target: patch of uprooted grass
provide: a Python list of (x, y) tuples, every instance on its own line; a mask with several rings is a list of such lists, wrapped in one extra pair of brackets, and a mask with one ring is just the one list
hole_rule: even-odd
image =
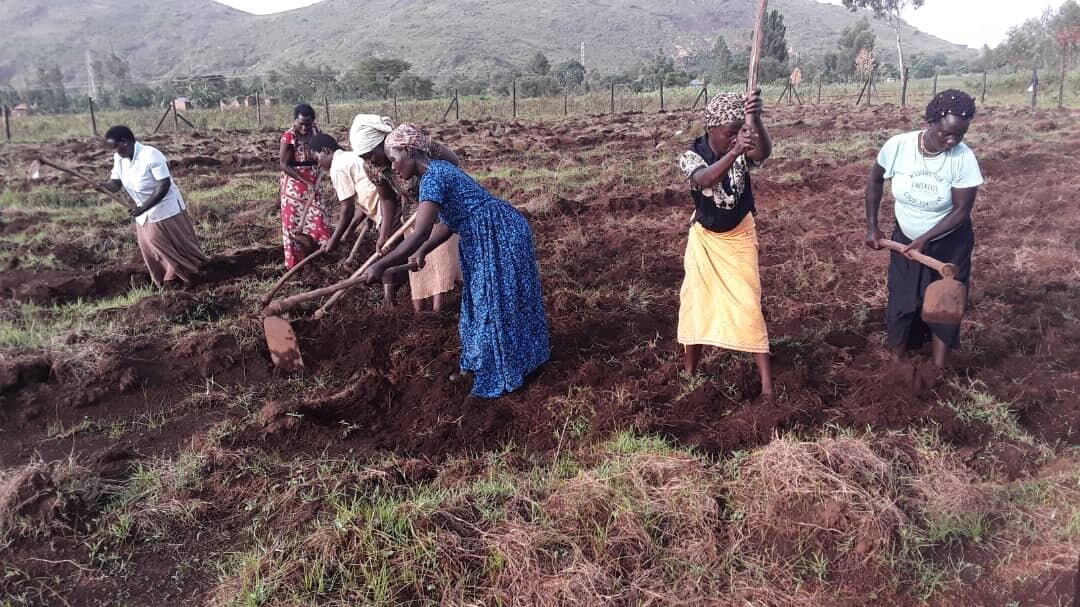
[(69, 532), (77, 529), (108, 489), (108, 485), (73, 457), (50, 462), (35, 457), (27, 464), (11, 468), (0, 468), (0, 553), (19, 538), (46, 538), (58, 531)]
[[(708, 603), (723, 595), (733, 604), (801, 605), (926, 600), (967, 583), (1007, 583), (1022, 569), (1026, 574), (1067, 571), (1076, 564), (1072, 543), (1080, 532), (1080, 467), (1069, 467), (1060, 474), (1011, 484), (978, 477), (932, 436), (864, 435), (835, 431), (812, 440), (783, 436), (758, 449), (715, 460), (660, 439), (621, 432), (602, 444), (533, 461), (513, 448), (435, 463), (388, 456), (368, 461), (310, 456), (287, 461), (255, 449), (229, 450), (212, 438), (172, 458), (155, 458), (135, 467), (129, 478), (108, 490), (86, 539), (93, 555), (123, 563), (150, 542), (206, 535), (223, 516), (244, 518), (248, 540), (212, 561), (219, 580), (202, 599), (215, 605), (640, 604), (663, 605)], [(1009, 557), (980, 560), (984, 567), (960, 579), (966, 562), (985, 552)], [(0, 486), (25, 486), (28, 472), (5, 472)], [(11, 522), (12, 500), (5, 488), (0, 520)]]

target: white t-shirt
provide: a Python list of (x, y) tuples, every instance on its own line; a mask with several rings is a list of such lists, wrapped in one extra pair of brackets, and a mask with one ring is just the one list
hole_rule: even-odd
[(329, 172), (330, 178), (336, 194), (339, 200), (344, 200), (356, 194), (356, 205), (358, 209), (366, 214), (379, 224), (379, 202), (377, 189), (367, 177), (362, 158), (354, 152), (339, 150), (334, 153)]
[(983, 183), (983, 178), (976, 158), (972, 150), (962, 142), (950, 150), (935, 157), (927, 158), (920, 153), (918, 141), (921, 131), (915, 131), (894, 136), (888, 140), (878, 154), (877, 163), (885, 169), (885, 179), (891, 179), (891, 187), (895, 202), (895, 213), (898, 226), (908, 238), (915, 239), (928, 232), (954, 209), (952, 190), (975, 187)]
[[(125, 190), (135, 203), (140, 207), (151, 198), (159, 180), (166, 178), (171, 178), (166, 159), (162, 153), (156, 148), (136, 142), (132, 159), (123, 158), (118, 154), (114, 154), (114, 164), (111, 174), (111, 179), (120, 180)], [(154, 223), (173, 217), (186, 208), (178, 187), (173, 180), (168, 192), (163, 200), (148, 211), (136, 217), (137, 225), (145, 225), (147, 221)]]

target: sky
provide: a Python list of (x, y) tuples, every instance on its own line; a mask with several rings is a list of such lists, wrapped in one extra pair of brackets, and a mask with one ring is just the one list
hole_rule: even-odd
[[(1066, 0), (925, 0), (924, 6), (916, 10), (908, 9), (903, 16), (907, 21), (918, 29), (952, 42), (978, 48), (986, 44), (994, 46), (1004, 39), (1009, 28), (1031, 18), (1038, 17), (1047, 8), (1058, 8)], [(249, 12), (263, 14), (283, 11), (313, 4), (319, 0), (217, 0), (222, 3)], [(817, 0), (824, 3), (840, 4), (842, 0)]]

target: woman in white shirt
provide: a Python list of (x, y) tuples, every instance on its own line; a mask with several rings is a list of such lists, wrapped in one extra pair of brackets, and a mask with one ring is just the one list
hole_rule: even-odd
[(178, 282), (191, 283), (198, 272), (209, 260), (201, 251), (195, 231), (179, 189), (172, 180), (164, 155), (156, 148), (139, 143), (130, 129), (125, 126), (113, 126), (105, 134), (106, 143), (114, 150), (114, 163), (110, 179), (101, 185), (112, 193), (124, 189), (135, 204), (128, 212), (134, 219), (139, 247), (154, 284), (158, 286), (174, 286)]
[[(956, 266), (959, 274), (954, 277), (967, 285), (970, 275), (974, 236), (971, 214), (978, 187), (984, 181), (974, 152), (962, 141), (975, 114), (975, 100), (962, 91), (951, 89), (939, 93), (926, 108), (926, 129), (893, 136), (881, 149), (869, 176), (865, 196), (867, 219), (866, 245), (878, 250), (884, 235), (877, 225), (885, 178), (891, 180), (897, 226), (891, 239), (905, 245), (907, 251), (918, 251)], [(887, 344), (900, 355), (932, 341), (934, 365), (944, 368), (949, 350), (959, 347), (960, 327), (925, 323), (920, 314), (926, 287), (941, 276), (901, 253), (892, 252), (888, 273)]]

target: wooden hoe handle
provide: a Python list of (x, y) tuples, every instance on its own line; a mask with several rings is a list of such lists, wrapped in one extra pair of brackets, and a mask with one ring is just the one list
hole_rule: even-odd
[(907, 246), (887, 239), (881, 239), (877, 243), (885, 248), (898, 252), (936, 271), (943, 276), (950, 277), (955, 276), (956, 272), (956, 267), (952, 264), (943, 262), (920, 252), (912, 250), (905, 252), (904, 251)]

